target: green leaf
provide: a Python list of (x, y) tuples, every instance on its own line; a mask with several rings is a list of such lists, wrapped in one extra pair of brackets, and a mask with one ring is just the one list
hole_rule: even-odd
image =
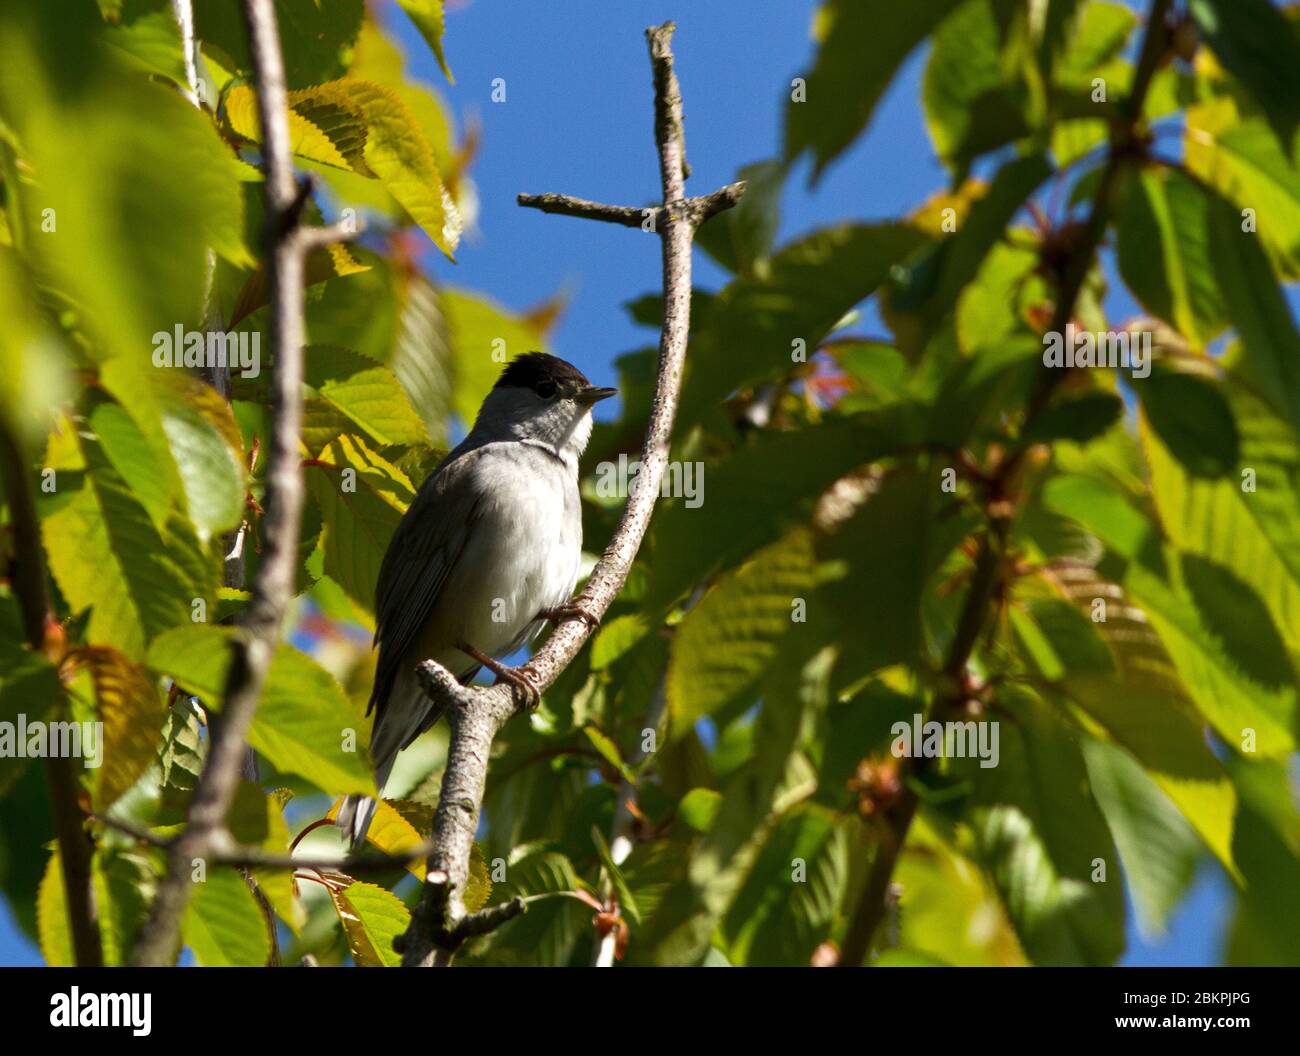
[(772, 831), (721, 925), (726, 942), (725, 951), (732, 964), (750, 966), (807, 965), (817, 946), (828, 938), (849, 879), (848, 844), (832, 813), (810, 805), (789, 813)]
[(1119, 420), (1123, 412), (1123, 402), (1113, 393), (1097, 391), (1085, 393), (1081, 396), (1057, 400), (1021, 434), (1021, 441), (1028, 444), (1067, 440), (1079, 443), (1085, 443), (1105, 433)]
[(401, 967), (401, 956), (393, 948), (393, 941), (405, 932), (410, 922), (410, 913), (400, 899), (388, 891), (370, 883), (354, 882), (343, 891), (330, 890), (330, 896), (341, 923), (346, 941), (358, 967)]
[(1296, 130), (1300, 123), (1300, 42), (1284, 15), (1268, 0), (1188, 0), (1188, 11), (1195, 20), (1199, 31), (1221, 63), (1246, 86), (1266, 114), (1274, 130), (1288, 151), (1292, 149)]
[(751, 560), (719, 581), (685, 616), (674, 637), (666, 684), (671, 737), (678, 739), (690, 732), (697, 721), (733, 701), (760, 678), (777, 653), (778, 643), (800, 617), (799, 602), (806, 608), (813, 583), (812, 537), (807, 531), (795, 530), (780, 541), (756, 553)]
[(869, 497), (835, 533), (819, 541), (818, 558), (833, 564), (813, 606), (825, 604), (836, 621), (835, 634), (860, 675), (886, 665), (919, 660), (922, 647), (922, 603), (928, 581), (950, 551), (967, 532), (968, 525), (940, 489), (937, 474), (900, 470), (886, 477), (877, 492)]
[[(366, 841), (384, 853), (396, 855), (406, 853), (423, 842), (423, 838), (412, 823), (388, 800), (377, 800), (374, 813), (366, 834)], [(424, 879), (426, 871), (425, 859), (413, 859), (407, 863), (406, 869), (420, 880)], [(330, 809), (326, 816), (333, 821), (337, 816), (343, 800), (338, 800)]]
[(1300, 881), (1300, 818), (1297, 814), (1284, 761), (1279, 760), (1257, 763), (1235, 760), (1231, 772), (1242, 797), (1233, 849), (1246, 877), (1226, 945), (1226, 962), (1233, 965), (1300, 965), (1300, 922), (1294, 914), (1279, 913), (1276, 907), (1289, 904)]
[(1181, 372), (1158, 370), (1135, 384), (1147, 421), (1171, 452), (1192, 475), (1199, 477), (1224, 477), (1235, 472), (1239, 456), (1239, 443), (1237, 427), (1227, 400), (1215, 384), (1201, 377)]
[(1089, 784), (1115, 839), (1143, 933), (1149, 937), (1162, 933), (1169, 916), (1187, 889), (1194, 874), (1201, 847), (1200, 841), (1175, 804), (1127, 752), (1099, 740), (1087, 737), (1082, 744)]
[(342, 436), (328, 445), (306, 474), (307, 488), (319, 506), (325, 527), (324, 569), (363, 610), (372, 611), (375, 589), (383, 557), (405, 509), (414, 497), (414, 489), (405, 474), (371, 450), (358, 436)]
[(792, 159), (809, 148), (814, 155), (815, 177), (865, 129), (877, 104), (906, 58), (957, 5), (957, 0), (923, 0), (912, 5), (904, 19), (887, 0), (829, 0), (818, 13), (814, 32), (820, 44), (815, 66), (807, 78), (807, 101), (790, 101), (786, 107), (785, 156)]
[(240, 524), (244, 513), (246, 478), (238, 429), (228, 406), (214, 389), (195, 380), (162, 407), (162, 425), (180, 476), (187, 512), (201, 542), (205, 544), (215, 535)]
[(591, 832), (592, 840), (595, 845), (603, 867), (611, 882), (617, 895), (621, 915), (634, 925), (641, 924), (641, 915), (637, 903), (627, 883), (622, 871), (614, 862), (608, 845), (598, 827), (593, 826)]
[(445, 29), (444, 23), (443, 0), (398, 0), (399, 4), (411, 19), (434, 54), (443, 73), (450, 83), (454, 83), (454, 79), (448, 66), (444, 52), (443, 38)]
[(89, 668), (94, 686), (97, 719), (103, 723), (101, 765), (95, 775), (94, 800), (97, 811), (104, 811), (134, 784), (153, 763), (160, 744), (166, 706), (155, 680), (143, 666), (133, 663), (117, 650), (107, 647), (82, 647), (74, 653)]
[[(284, 642), (276, 650), (249, 736), (249, 743), (278, 769), (300, 775), (330, 794), (356, 793), (374, 796), (374, 782), (362, 752), (343, 750), (345, 734), (354, 730), (356, 719), (344, 692), (332, 676), (307, 656)], [(149, 648), (148, 666), (173, 678), (212, 707), (220, 707), (230, 661), (229, 639), (234, 632), (230, 628), (196, 625), (178, 627), (157, 637)]]
[[(276, 15), (288, 87), (292, 89), (319, 84), (342, 75), (349, 64), (365, 17), (365, 0), (336, 0), (323, 4), (313, 0), (275, 0)], [(224, 0), (194, 0), (196, 36), (205, 43), (215, 44), (234, 60), (239, 71), (251, 74), (247, 28), (240, 9)]]
[[(775, 252), (759, 275), (738, 277), (723, 290), (705, 325), (691, 336), (692, 356), (684, 386), (679, 427), (687, 427), (713, 411), (730, 392), (787, 373), (798, 361), (792, 357), (801, 349), (808, 359), (847, 311), (873, 293), (892, 268), (925, 242), (925, 235), (907, 224), (887, 224), (849, 225), (817, 231)], [(746, 349), (744, 357), (735, 355), (736, 348)]]
[(183, 943), (191, 948), (199, 964), (206, 967), (259, 967), (266, 964), (271, 952), (267, 923), (245, 877), (235, 870), (209, 862), (205, 879), (194, 884), (194, 891), (184, 914), (181, 931)]
[(1259, 235), (1282, 263), (1288, 277), (1295, 278), (1300, 271), (1300, 173), (1285, 154), (1267, 123), (1258, 117), (1237, 121), (1237, 114), (1225, 115), (1225, 106), (1190, 107), (1187, 112), (1186, 163), (1189, 170), (1241, 210), (1252, 209), (1257, 219)]
[(720, 214), (698, 229), (695, 243), (732, 274), (753, 273), (757, 264), (769, 256), (779, 226), (780, 214), (780, 199), (786, 175), (786, 167), (776, 160), (768, 160), (741, 167), (736, 178), (746, 184), (744, 196), (736, 206)]
[[(968, 774), (975, 783), (975, 825), (980, 858), (986, 863), (1027, 954), (1038, 965), (1101, 965), (1113, 963), (1124, 949), (1124, 894), (1116, 850), (1105, 820), (1088, 790), (1086, 770), (1077, 743), (1044, 705), (1027, 697), (1011, 701), (1004, 695), (1000, 703), (1012, 713), (1014, 722), (1003, 722), (999, 765), (993, 768), (971, 767)], [(1104, 880), (1097, 880), (1098, 861), (1105, 864)]]
[(911, 317), (917, 331), (906, 341), (909, 346), (922, 347), (958, 302), (958, 298), (976, 276), (995, 245), (1002, 239), (1007, 227), (1029, 197), (1053, 170), (1043, 154), (1035, 154), (1009, 161), (1001, 167), (984, 193), (975, 198), (955, 234), (927, 247), (906, 265), (895, 269), (888, 290), (890, 326), (898, 332), (897, 316)]
[(697, 832), (706, 833), (712, 827), (722, 803), (722, 797), (720, 793), (712, 789), (701, 787), (692, 790), (683, 797), (678, 806), (678, 816), (689, 826)]
[[(790, 524), (806, 523), (807, 508), (819, 493), (857, 466), (907, 445), (918, 433), (913, 419), (904, 408), (859, 420), (825, 422), (820, 425), (789, 432), (762, 431), (753, 442), (716, 466), (709, 462), (708, 501), (693, 510), (679, 503), (660, 509), (653, 521), (653, 560), (644, 608), (649, 613), (666, 607), (715, 569), (734, 566), (758, 549), (777, 539)], [(773, 475), (773, 465), (785, 466), (785, 472)]]
[[(375, 175), (364, 161), (364, 148), (367, 138), (367, 126), (360, 109), (333, 95), (323, 96), (312, 89), (290, 93), (287, 117), (291, 152), (300, 159), (347, 170), (371, 178)], [(256, 96), (251, 87), (239, 84), (228, 91), (223, 100), (226, 119), (232, 130), (244, 139), (259, 144), (262, 138)]]
[(1243, 231), (1240, 215), (1226, 203), (1218, 201), (1210, 212), (1210, 231), (1215, 249), (1213, 258), (1215, 275), (1231, 320), (1245, 349), (1237, 368), (1240, 376), (1252, 382), (1256, 390), (1295, 427), (1300, 429), (1300, 339), (1292, 313), (1256, 235)]
[(1200, 185), (1174, 169), (1148, 167), (1125, 170), (1118, 195), (1117, 218), (1120, 274), (1146, 309), (1168, 323), (1199, 347), (1209, 342), (1222, 328), (1226, 320), (1223, 300), (1216, 279), (1213, 259), (1219, 250), (1208, 224), (1213, 204)]
[(547, 350), (544, 328), (535, 320), (511, 312), (486, 296), (454, 288), (442, 288), (438, 294), (438, 304), (446, 319), (448, 347), (451, 355), (452, 382), (451, 407), (467, 426), (472, 424), (484, 399), (498, 378), (505, 363), (527, 352)]
[(166, 536), (159, 534), (145, 509), (109, 461), (99, 440), (86, 432), (75, 437), (87, 465), (84, 474), (62, 469), (56, 475), (58, 491), (46, 503), (42, 523), (42, 534), (51, 571), (73, 613), (91, 608), (87, 639), (118, 648), (131, 659), (142, 658), (147, 641), (167, 628), (189, 621), (193, 599), (216, 600), (215, 570), (180, 517), (172, 515)]
[[(1253, 591), (1235, 577), (1162, 544), (1144, 518), (1104, 485), (1092, 482), (1082, 487), (1078, 478), (1061, 477), (1049, 482), (1044, 494), (1048, 506), (1077, 520), (1115, 552), (1128, 558), (1118, 582), (1146, 614), (1141, 636), (1129, 643), (1135, 647), (1144, 639), (1154, 639), (1176, 666), (1177, 676), (1167, 682), (1164, 673), (1152, 688), (1177, 703), (1189, 696), (1234, 750), (1240, 750), (1249, 730), (1257, 740), (1255, 751), (1271, 756), (1291, 750), (1296, 742), (1297, 691), (1294, 685), (1267, 685), (1252, 679), (1250, 671), (1281, 672), (1286, 661), (1277, 657), (1277, 633), (1242, 644), (1236, 622), (1248, 613), (1255, 628), (1268, 619)], [(1243, 668), (1240, 657), (1244, 652), (1251, 657)], [(1129, 676), (1121, 664), (1121, 681)], [(1140, 761), (1150, 762), (1138, 751)]]
[(1010, 4), (1002, 0), (967, 0), (939, 28), (926, 66), (922, 94), (927, 127), (939, 156), (958, 178), (964, 177), (975, 157), (1025, 136), (1030, 128), (1023, 109), (1027, 90), (1022, 80), (1009, 77), (1003, 61), (1004, 35), (1008, 30)]
[(76, 963), (67, 910), (60, 856), (56, 845), (49, 858), (39, 886), (37, 900), (37, 928), (41, 952), (48, 967), (74, 967)]
[(380, 446), (428, 443), (430, 436), (401, 384), (391, 370), (346, 349), (333, 346), (312, 345), (305, 352), (305, 380), (330, 404), (363, 430)]

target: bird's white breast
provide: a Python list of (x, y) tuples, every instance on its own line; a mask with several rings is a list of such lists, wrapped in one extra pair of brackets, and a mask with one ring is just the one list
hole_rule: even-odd
[(541, 447), (517, 442), (489, 445), (480, 462), (482, 504), (461, 558), (457, 562), (444, 589), (447, 605), (438, 606), (449, 618), (439, 635), (449, 644), (462, 639), (486, 654), (501, 657), (517, 649), (540, 627), (535, 618), (540, 610), (563, 604), (570, 596), (577, 577), (581, 552), (581, 519), (575, 470)]

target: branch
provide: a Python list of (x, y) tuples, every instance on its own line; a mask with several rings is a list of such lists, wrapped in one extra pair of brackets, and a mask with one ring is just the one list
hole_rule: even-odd
[[(291, 870), (304, 868), (325, 872), (341, 873), (351, 876), (383, 872), (396, 868), (405, 868), (414, 862), (428, 857), (432, 847), (431, 843), (423, 842), (401, 852), (388, 853), (368, 850), (341, 856), (336, 855), (318, 856), (269, 852), (261, 847), (238, 844), (223, 830), (213, 836), (207, 858), (209, 863), (250, 869), (254, 868)], [(107, 815), (95, 815), (95, 821), (132, 838), (140, 844), (166, 850), (174, 847), (180, 837), (166, 836)]]
[[(713, 204), (700, 210), (679, 207), (686, 203), (681, 98), (670, 45), (674, 25), (670, 22), (647, 30), (655, 87), (655, 131), (661, 177), (662, 201), (654, 228), (661, 240), (664, 295), (664, 320), (660, 339), (657, 377), (642, 454), (638, 487), (626, 503), (620, 522), (583, 591), (584, 608), (600, 619), (622, 586), (646, 532), (667, 459), (683, 373), (690, 314), (692, 241), (698, 223), (737, 202), (744, 188), (736, 184), (702, 200)], [(433, 825), (434, 853), (429, 856), (426, 884), (406, 935), (400, 940), (404, 966), (446, 965), (455, 951), (466, 917), (461, 900), (468, 875), (470, 849), (477, 829), (492, 741), (505, 722), (527, 702), (524, 690), (501, 683), (489, 688), (462, 687), (447, 670), (428, 660), (417, 670), (428, 695), (444, 709), (450, 728), (448, 757)], [(584, 620), (561, 623), (528, 665), (539, 689), (547, 689), (583, 647), (592, 630)], [(585, 203), (568, 214), (603, 220), (636, 212), (639, 227), (643, 210)], [(557, 203), (577, 201), (559, 196), (540, 196), (520, 204), (544, 200), (565, 212)]]
[[(103, 963), (92, 870), (93, 847), (85, 829), (86, 817), (79, 804), (79, 784), (71, 759), (51, 756), (45, 760), (67, 909), (77, 967), (98, 967)], [(7, 422), (0, 418), (0, 473), (7, 498), (16, 558), (10, 580), (22, 614), (25, 639), (34, 653), (44, 650), (47, 621), (51, 619), (39, 525), (21, 441)]]
[[(978, 640), (982, 636), (1005, 564), (1015, 504), (1007, 501), (1028, 447), (1022, 445), (1003, 459), (989, 479), (986, 509), (990, 511), (989, 526), (981, 540), (970, 585), (943, 669), (945, 684), (932, 709), (937, 716), (960, 705), (967, 695), (966, 669)], [(1171, 0), (1153, 0), (1132, 88), (1126, 104), (1126, 124), (1114, 134), (1083, 236), (1063, 271), (1048, 332), (1062, 332), (1073, 316), (1075, 305), (1108, 221), (1112, 189), (1123, 165), (1132, 157), (1147, 91), (1166, 46), (1166, 15)], [(927, 772), (930, 760), (909, 756), (900, 763), (901, 796), (884, 817), (885, 828), (861, 898), (849, 926), (839, 960), (841, 966), (858, 966), (868, 957), (875, 934), (888, 909), (887, 898), (893, 871), (919, 804), (915, 786)], [(1042, 415), (1067, 372), (1042, 366), (1028, 407), (1022, 433)]]
[(287, 117), (287, 94), (273, 0), (245, 0), (260, 121), (264, 133), (263, 152), (265, 212), (264, 258), (269, 268), (270, 339), (274, 354), (272, 390), (273, 425), (265, 485), (266, 495), (261, 558), (239, 634), (235, 635), (220, 721), (213, 731), (207, 757), (188, 809), (185, 829), (167, 853), (167, 872), (161, 882), (133, 957), (137, 965), (165, 965), (173, 962), (179, 942), (180, 920), (190, 896), (191, 862), (208, 857), (222, 827), (238, 784), (247, 737), (293, 587), (294, 559), (303, 502), (303, 488), (297, 448), (302, 416), (303, 246), (296, 236), (296, 200)]

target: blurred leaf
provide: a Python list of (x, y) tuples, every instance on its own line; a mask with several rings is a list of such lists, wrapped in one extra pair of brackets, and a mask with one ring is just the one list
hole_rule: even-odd
[(1287, 20), (1268, 0), (1188, 0), (1188, 11), (1218, 60), (1244, 84), (1268, 116), (1269, 122), (1288, 151), (1292, 148), (1297, 127), (1300, 123), (1300, 43)]
[(190, 621), (193, 599), (216, 600), (215, 570), (178, 516), (170, 518), (167, 536), (160, 535), (126, 483), (110, 464), (98, 439), (84, 431), (75, 437), (86, 464), (84, 475), (62, 470), (57, 476), (59, 503), (49, 503), (42, 519), (42, 533), (50, 569), (73, 612), (91, 608), (88, 639), (118, 648), (131, 659), (142, 658), (147, 641), (165, 629)]
[(1227, 114), (1225, 105), (1206, 104), (1187, 108), (1186, 162), (1188, 169), (1240, 209), (1252, 209), (1260, 219), (1258, 234), (1283, 262), (1287, 276), (1293, 278), (1300, 272), (1300, 173), (1288, 158), (1265, 121), (1258, 118), (1239, 120), (1235, 113)]
[(795, 530), (778, 542), (756, 553), (751, 560), (720, 581), (687, 612), (674, 637), (666, 684), (671, 736), (676, 739), (689, 732), (697, 721), (723, 707), (758, 680), (777, 654), (779, 641), (794, 625), (798, 617), (797, 603), (802, 599), (806, 607), (813, 584), (812, 537), (806, 530)]
[(1300, 965), (1300, 922), (1293, 913), (1278, 912), (1278, 907), (1288, 905), (1300, 881), (1300, 823), (1284, 761), (1279, 760), (1258, 763), (1235, 760), (1232, 765), (1233, 777), (1242, 799), (1232, 848), (1245, 876), (1245, 889), (1240, 893), (1237, 911), (1226, 941), (1226, 962), (1233, 965)]
[[(716, 465), (708, 463), (708, 501), (693, 510), (680, 503), (660, 508), (653, 522), (651, 577), (643, 608), (652, 613), (666, 606), (717, 569), (734, 566), (756, 550), (776, 540), (791, 523), (806, 523), (809, 504), (826, 488), (859, 465), (884, 456), (912, 442), (919, 432), (909, 407), (899, 407), (861, 419), (832, 421), (790, 432), (763, 431), (752, 443)], [(785, 467), (781, 474), (771, 473), (774, 465)]]
[[(311, 0), (274, 0), (288, 87), (292, 89), (319, 84), (341, 75), (347, 67), (351, 47), (357, 39), (365, 14), (364, 0), (332, 0), (324, 5)], [(194, 0), (195, 34), (205, 43), (216, 44), (234, 60), (240, 72), (251, 73), (246, 27), (240, 8), (223, 0)]]
[(1217, 386), (1199, 376), (1173, 371), (1158, 370), (1134, 386), (1139, 396), (1148, 422), (1171, 452), (1192, 475), (1199, 477), (1223, 477), (1233, 473), (1238, 464), (1239, 450), (1238, 432), (1230, 407)]
[(399, 4), (411, 19), (432, 51), (448, 81), (454, 83), (454, 79), (446, 61), (443, 42), (444, 26), (443, 0), (398, 0)]
[[(1011, 704), (1004, 695), (999, 703), (1010, 712), (1011, 722), (1001, 722), (1000, 760), (995, 768), (972, 767), (969, 772), (975, 783), (975, 822), (980, 856), (986, 863), (1027, 954), (1038, 965), (1101, 965), (1113, 963), (1124, 950), (1124, 894), (1118, 859), (1106, 822), (1088, 790), (1087, 773), (1077, 744), (1044, 706), (1026, 696)], [(1094, 879), (1098, 861), (1104, 863), (1104, 881)]]
[(40, 885), (37, 901), (37, 923), (41, 953), (48, 967), (74, 967), (76, 962), (68, 918), (60, 856), (57, 847), (50, 853)]
[(1014, 6), (1006, 0), (967, 0), (939, 27), (926, 67), (922, 93), (927, 127), (939, 155), (957, 178), (965, 177), (973, 158), (1025, 136), (1030, 130), (1023, 108), (1027, 90), (1019, 80), (1009, 77), (1002, 58), (1004, 36), (1012, 30)]
[(196, 884), (184, 915), (181, 928), (183, 943), (191, 948), (198, 963), (206, 967), (260, 967), (267, 963), (271, 950), (266, 921), (245, 877), (235, 870), (208, 862), (207, 876)]
[(1220, 201), (1215, 203), (1210, 214), (1210, 235), (1215, 248), (1213, 258), (1215, 274), (1229, 316), (1245, 349), (1237, 367), (1240, 375), (1253, 383), (1256, 390), (1296, 428), (1300, 428), (1300, 339), (1293, 316), (1256, 234), (1242, 231), (1242, 218), (1232, 207)]
[(1117, 845), (1143, 934), (1151, 938), (1163, 932), (1169, 917), (1191, 882), (1201, 847), (1200, 840), (1174, 804), (1129, 754), (1102, 741), (1087, 737), (1082, 743), (1089, 784)]
[(814, 176), (819, 176), (824, 167), (847, 147), (867, 125), (877, 103), (908, 55), (957, 5), (956, 0), (923, 0), (909, 8), (907, 19), (898, 17), (896, 9), (885, 0), (829, 0), (818, 13), (814, 29), (820, 46), (814, 68), (807, 78), (807, 101), (786, 103), (786, 157), (790, 159), (810, 148), (814, 157)]
[(739, 204), (715, 217), (697, 230), (696, 243), (722, 266), (734, 274), (753, 272), (757, 263), (767, 258), (773, 246), (780, 219), (780, 200), (786, 176), (785, 168), (778, 160), (768, 160), (741, 167), (736, 178), (746, 183), (745, 193)]
[(414, 488), (402, 472), (374, 452), (358, 436), (342, 436), (328, 444), (306, 475), (307, 488), (321, 509), (326, 533), (324, 544), (324, 570), (365, 610), (373, 609), (375, 587), (383, 557), (405, 509), (414, 496)]
[[(924, 236), (906, 224), (888, 224), (848, 225), (817, 231), (774, 252), (761, 277), (740, 276), (724, 288), (704, 327), (692, 335), (692, 356), (683, 391), (678, 431), (695, 423), (735, 389), (753, 385), (790, 371), (799, 361), (793, 357), (801, 348), (808, 359), (847, 311), (872, 294), (894, 266), (925, 242)], [(744, 357), (733, 354), (736, 348), (746, 349)]]
[(161, 728), (166, 707), (157, 682), (142, 665), (133, 663), (117, 650), (107, 647), (84, 647), (74, 652), (75, 658), (88, 666), (93, 680), (96, 700), (96, 716), (103, 725), (102, 741), (99, 746), (102, 764), (95, 775), (94, 798), (97, 811), (105, 810), (133, 785), (152, 764), (161, 741)]
[(1081, 396), (1061, 399), (1052, 404), (1021, 435), (1021, 441), (1027, 444), (1066, 440), (1085, 443), (1104, 433), (1119, 420), (1123, 412), (1123, 402), (1112, 393), (1098, 391), (1085, 393)]
[(438, 304), (446, 319), (452, 376), (451, 407), (467, 427), (472, 424), (484, 399), (495, 383), (507, 362), (528, 351), (548, 351), (543, 329), (527, 318), (509, 311), (487, 297), (454, 288), (441, 288), (438, 293)]
[(1117, 218), (1120, 274), (1146, 310), (1171, 324), (1178, 332), (1200, 347), (1206, 344), (1223, 328), (1226, 312), (1213, 268), (1217, 245), (1208, 226), (1212, 203), (1199, 184), (1174, 169), (1146, 167), (1124, 171), (1118, 195)]
[(796, 810), (782, 819), (773, 830), (722, 924), (728, 959), (735, 965), (807, 965), (817, 946), (827, 939), (845, 890), (849, 871), (848, 848), (842, 829), (831, 813), (813, 805)]

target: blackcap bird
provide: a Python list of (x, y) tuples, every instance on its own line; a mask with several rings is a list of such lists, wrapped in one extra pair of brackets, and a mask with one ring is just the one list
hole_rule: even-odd
[[(483, 403), (471, 431), (426, 480), (400, 522), (382, 562), (375, 596), (377, 669), (367, 714), (375, 712), (370, 751), (381, 796), (397, 755), (440, 718), (439, 709), (419, 686), (414, 667), (432, 658), (466, 683), (485, 665), (501, 679), (524, 687), (536, 703), (540, 696), (526, 668), (507, 669), (495, 659), (513, 653), (551, 621), (594, 618), (570, 600), (579, 570), (582, 535), (577, 463), (592, 433), (591, 407), (617, 390), (592, 386), (579, 369), (554, 356), (533, 351), (510, 362)], [(377, 804), (367, 797), (348, 796), (336, 823), (350, 834), (354, 847), (363, 840)]]

